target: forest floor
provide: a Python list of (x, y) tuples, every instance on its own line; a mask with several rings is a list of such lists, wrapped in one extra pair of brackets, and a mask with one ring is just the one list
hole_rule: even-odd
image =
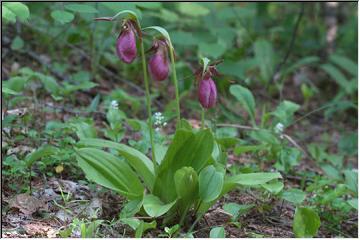
[[(15, 183), (3, 177), (2, 182), (2, 237), (59, 237), (60, 232), (65, 231), (70, 225), (74, 223), (74, 219), (102, 220), (98, 234), (102, 237), (134, 237), (134, 231), (117, 220), (125, 199), (110, 191), (96, 185), (87, 183), (82, 172), (74, 175), (66, 168), (62, 173), (50, 177), (40, 171), (33, 169), (36, 174), (31, 179), (31, 194), (17, 192), (8, 186)], [(208, 237), (212, 226), (225, 226), (227, 237), (239, 238), (252, 237), (294, 237), (292, 225), (294, 206), (285, 201), (271, 199), (264, 203), (261, 194), (255, 190), (245, 192), (237, 190), (226, 195), (214, 206), (208, 212), (195, 228), (194, 237)], [(42, 129), (47, 121), (54, 120), (67, 121), (70, 117), (80, 115), (74, 110), (81, 106), (88, 106), (94, 97), (99, 92), (105, 93), (117, 86), (109, 81), (99, 87), (88, 92), (77, 92), (76, 102), (64, 105), (55, 102), (49, 97), (42, 99), (36, 104), (30, 102), (26, 105), (19, 106), (18, 111), (32, 112), (34, 119), (38, 119), (30, 129)], [(352, 127), (345, 124), (324, 122), (321, 114), (315, 114), (309, 118), (310, 123), (297, 125), (287, 132), (291, 137), (297, 132), (310, 132), (312, 137), (297, 142), (303, 146), (308, 142), (320, 141), (321, 133), (327, 132), (334, 144), (338, 141), (339, 135), (336, 129), (341, 128), (352, 129)], [(341, 225), (341, 233), (333, 229), (325, 223), (321, 225), (317, 237), (335, 237), (339, 235), (346, 237), (356, 237), (358, 233), (357, 224), (357, 214), (351, 214)], [(229, 214), (222, 210), (222, 205), (227, 202), (234, 202), (240, 204), (255, 204), (260, 207), (255, 208), (240, 217), (238, 225), (231, 222)], [(296, 170), (306, 170), (318, 174), (323, 174), (310, 158), (304, 158)], [(299, 188), (301, 179), (290, 175), (284, 175), (284, 181), (285, 187), (293, 186)], [(239, 157), (229, 154), (229, 165), (248, 163), (251, 159), (246, 155)], [(29, 152), (32, 144), (23, 139), (13, 151), (18, 152)], [(105, 111), (90, 114), (95, 119), (96, 124), (101, 126), (105, 118)], [(163, 232), (162, 227), (147, 231), (143, 237), (156, 237)], [(9, 136), (4, 135), (2, 139), (2, 145), (8, 141), (17, 134), (21, 134), (22, 129), (13, 129)], [(45, 104), (54, 108), (60, 108), (59, 112), (42, 111)], [(4, 64), (2, 68), (3, 72), (9, 72), (17, 66)], [(80, 230), (78, 229), (70, 234), (74, 237), (80, 237)], [(199, 127), (199, 121), (195, 119), (190, 121), (194, 127)], [(348, 159), (356, 168), (357, 159)], [(271, 169), (271, 165), (267, 162), (262, 169)], [(169, 124), (167, 131), (174, 132), (173, 125)], [(261, 91), (253, 94), (257, 96), (265, 94)], [(290, 98), (295, 99), (299, 96), (284, 96)], [(15, 109), (3, 109), (8, 112)], [(38, 63), (33, 65), (38, 68)], [(191, 112), (188, 117), (193, 117)], [(265, 97), (262, 101), (268, 101)], [(331, 126), (337, 124), (337, 128)], [(140, 94), (135, 92), (131, 95)], [(88, 112), (83, 114), (89, 116)]]

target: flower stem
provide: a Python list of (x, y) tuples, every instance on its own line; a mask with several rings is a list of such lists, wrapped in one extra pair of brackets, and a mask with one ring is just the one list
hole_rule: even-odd
[(205, 112), (204, 108), (202, 108), (201, 115), (201, 129), (204, 129), (205, 125)]
[(152, 159), (154, 167), (155, 173), (157, 172), (157, 164), (155, 154), (155, 149), (153, 132), (152, 125), (152, 120), (151, 103), (149, 85), (148, 75), (147, 71), (145, 54), (144, 49), (144, 45), (142, 39), (141, 42), (141, 54), (143, 70), (145, 87), (146, 98), (146, 102), (148, 115), (148, 127), (149, 131), (151, 148), (152, 154)]
[(170, 56), (172, 68), (172, 76), (175, 89), (176, 101), (176, 103), (177, 121), (180, 122), (180, 105), (179, 96), (178, 83), (177, 79), (175, 63), (174, 54), (174, 50), (172, 44), (170, 44)]

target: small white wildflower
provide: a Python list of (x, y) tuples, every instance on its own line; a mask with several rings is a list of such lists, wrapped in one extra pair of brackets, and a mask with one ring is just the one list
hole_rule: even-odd
[(153, 118), (154, 116), (154, 125), (156, 129), (155, 130), (159, 132), (161, 127), (165, 127), (167, 124), (165, 120), (165, 118), (162, 114), (161, 112), (155, 112)]
[(279, 124), (278, 122), (274, 128), (275, 133), (280, 134), (282, 134), (284, 130), (284, 125), (283, 124), (279, 122)]
[(111, 103), (111, 108), (116, 109), (118, 109), (118, 102), (116, 100), (112, 100)]

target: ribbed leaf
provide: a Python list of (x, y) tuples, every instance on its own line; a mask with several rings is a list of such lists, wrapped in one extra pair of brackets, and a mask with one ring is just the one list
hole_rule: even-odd
[(254, 124), (255, 122), (255, 100), (250, 90), (246, 88), (239, 85), (232, 85), (230, 88), (230, 92), (243, 106), (247, 112), (248, 112), (250, 117)]
[(154, 167), (152, 161), (139, 151), (133, 148), (127, 146), (123, 144), (116, 143), (111, 141), (99, 139), (88, 138), (86, 139), (82, 139), (78, 144), (80, 145), (93, 147), (106, 148), (111, 148), (117, 150), (121, 156), (123, 156), (127, 161), (134, 169), (140, 176), (143, 180), (148, 189), (151, 191), (153, 187), (155, 178), (154, 171)]
[(49, 145), (44, 145), (33, 152), (27, 155), (26, 159), (25, 159), (27, 168), (28, 167), (32, 167), (30, 166), (36, 161), (42, 158), (43, 157), (48, 156), (55, 153), (58, 150), (54, 147)]
[(209, 202), (215, 200), (220, 194), (222, 190), (224, 181), (224, 175), (220, 172), (216, 171), (215, 167), (211, 165), (205, 168), (200, 172), (199, 177), (199, 195), (201, 200), (205, 202)]
[(118, 192), (126, 197), (130, 199), (136, 199), (141, 197), (143, 193), (144, 189), (140, 181), (137, 176), (126, 162), (125, 160), (116, 157), (111, 154), (101, 150), (92, 148), (83, 148), (76, 151), (79, 165), (86, 174), (87, 178), (103, 186), (111, 189)]
[(281, 178), (283, 177), (278, 172), (270, 173), (266, 173), (260, 172), (262, 173), (252, 173), (235, 175), (225, 179), (221, 193), (215, 200), (208, 202), (203, 202), (200, 206), (197, 212), (198, 216), (205, 212), (221, 197), (239, 185), (252, 186), (261, 185), (266, 183), (274, 179)]
[(233, 176), (229, 177), (226, 181), (227, 182), (241, 185), (252, 186), (257, 185), (264, 184), (274, 179), (281, 178), (282, 178), (281, 174), (277, 172), (271, 173), (267, 173), (262, 172), (258, 173), (252, 173), (240, 174)]
[(210, 158), (213, 148), (213, 142), (214, 142), (212, 134), (209, 129), (200, 131), (196, 133), (182, 129), (178, 129), (176, 133), (173, 142), (169, 147), (164, 159), (159, 167), (158, 175), (155, 181), (154, 190), (154, 194), (160, 197), (160, 199), (166, 202), (173, 201), (177, 196), (175, 188), (174, 177), (176, 171), (181, 168), (186, 166), (191, 167), (197, 172), (205, 166)]
[(146, 195), (144, 198), (143, 207), (147, 214), (152, 217), (158, 217), (164, 214), (169, 211), (172, 206), (176, 203), (176, 200), (172, 202), (166, 204), (162, 202), (159, 198), (153, 195)]

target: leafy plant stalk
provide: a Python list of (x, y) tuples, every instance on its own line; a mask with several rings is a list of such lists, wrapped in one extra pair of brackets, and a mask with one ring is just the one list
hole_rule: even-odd
[(145, 56), (144, 45), (142, 39), (141, 40), (141, 54), (143, 70), (144, 78), (145, 90), (146, 98), (146, 102), (148, 114), (148, 126), (150, 138), (151, 149), (152, 155), (152, 159), (155, 171), (156, 173), (157, 166), (155, 154), (155, 148), (153, 132), (152, 125), (152, 120), (151, 103), (149, 86), (148, 73), (147, 74), (146, 60)]

